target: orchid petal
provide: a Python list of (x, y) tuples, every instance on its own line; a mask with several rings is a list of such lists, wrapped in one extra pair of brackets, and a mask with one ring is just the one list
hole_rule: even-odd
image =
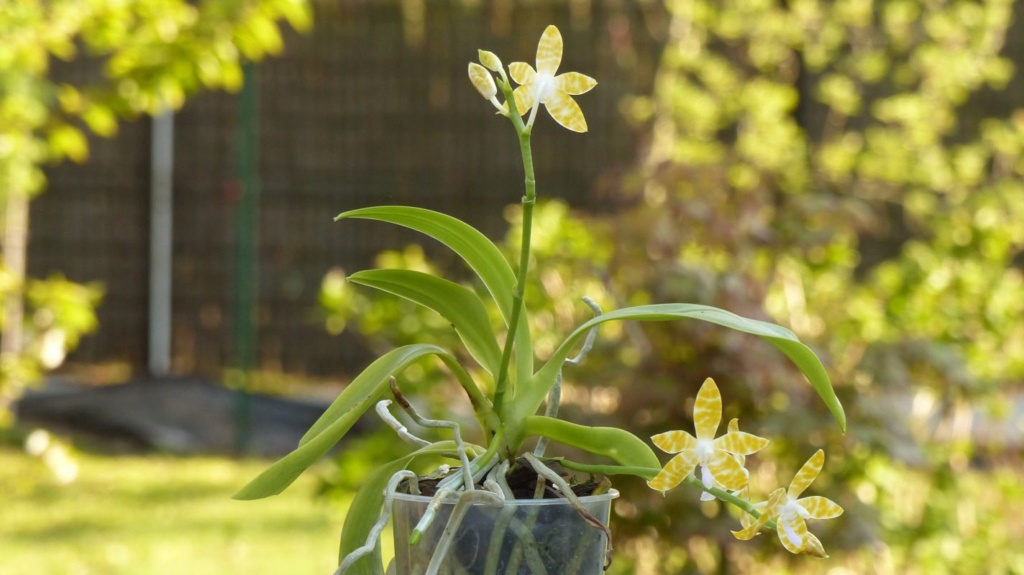
[(813, 455), (812, 455), (796, 474), (789, 487), (788, 492), (789, 497), (794, 499), (798, 498), (809, 485), (815, 480), (823, 466), (825, 457), (823, 450), (819, 450)]
[(658, 491), (664, 492), (678, 485), (684, 478), (692, 473), (698, 462), (698, 458), (695, 450), (684, 450), (670, 460), (668, 464), (661, 470), (655, 478), (648, 482), (648, 486)]
[(545, 30), (538, 44), (537, 57), (537, 72), (552, 78), (561, 62), (563, 45), (562, 37), (556, 26), (549, 25)]
[(678, 453), (687, 449), (695, 449), (698, 441), (691, 435), (685, 431), (677, 430), (662, 433), (656, 435), (651, 438), (653, 443), (662, 450), (668, 453)]
[(805, 542), (806, 544), (803, 553), (814, 557), (823, 559), (828, 557), (819, 539), (808, 531)]
[(716, 451), (714, 457), (707, 464), (716, 481), (727, 490), (734, 491), (744, 488), (747, 484), (748, 479), (747, 474), (743, 467), (738, 463), (734, 457), (724, 452)]
[(769, 496), (764, 510), (761, 514), (771, 517), (777, 516), (782, 505), (786, 502), (787, 496), (785, 489), (781, 488), (776, 488)]
[(697, 439), (713, 439), (721, 421), (722, 404), (719, 390), (713, 379), (707, 378), (698, 392), (694, 407), (694, 421)]
[(790, 518), (783, 519), (778, 522), (778, 535), (780, 540), (785, 548), (792, 553), (798, 554), (804, 551), (806, 547), (808, 533), (805, 521), (797, 515)]
[(514, 62), (509, 65), (509, 71), (512, 78), (515, 82), (521, 85), (531, 84), (536, 79), (536, 73), (531, 65), (523, 62)]
[(814, 519), (831, 519), (842, 515), (844, 511), (838, 504), (824, 497), (816, 496), (799, 499), (796, 503), (802, 507), (808, 514), (808, 516)]
[[(533, 87), (530, 83), (516, 88), (513, 93), (516, 107), (520, 116), (523, 116), (533, 108), (535, 101), (535, 96)], [(505, 109), (507, 109), (507, 102), (505, 105)]]
[(555, 88), (564, 92), (569, 95), (579, 95), (587, 92), (594, 88), (597, 84), (596, 80), (583, 74), (575, 72), (567, 72), (554, 78), (553, 84)]
[(581, 109), (571, 97), (563, 92), (554, 89), (546, 98), (544, 103), (550, 115), (562, 126), (572, 131), (582, 133), (588, 130), (586, 122)]
[(770, 520), (777, 515), (778, 510), (784, 502), (786, 498), (785, 491), (781, 487), (770, 494), (768, 501), (759, 503), (752, 506), (755, 510), (759, 512), (759, 516), (755, 519), (750, 513), (744, 513), (740, 518), (743, 529), (738, 532), (732, 532), (738, 539), (747, 540), (755, 536), (764, 525)]
[(730, 431), (729, 433), (714, 440), (714, 447), (732, 454), (743, 456), (750, 455), (764, 448), (770, 441), (749, 433), (734, 431)]

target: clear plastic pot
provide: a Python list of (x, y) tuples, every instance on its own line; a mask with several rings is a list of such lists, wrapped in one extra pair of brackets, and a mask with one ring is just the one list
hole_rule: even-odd
[[(564, 499), (508, 500), (500, 508), (475, 503), (465, 514), (444, 557), (439, 557), (441, 575), (602, 575), (606, 561), (606, 534), (590, 523)], [(393, 503), (396, 575), (424, 575), (431, 562), (455, 505), (455, 500), (441, 504), (434, 520), (416, 545), (410, 545), (410, 535), (430, 502), (430, 497), (396, 494)], [(608, 524), (612, 499), (618, 498), (618, 491), (612, 490), (605, 494), (580, 498), (589, 513), (604, 525)]]

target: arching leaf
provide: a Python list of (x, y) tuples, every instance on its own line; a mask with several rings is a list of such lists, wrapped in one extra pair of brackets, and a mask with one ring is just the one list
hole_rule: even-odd
[(526, 436), (541, 435), (560, 443), (613, 459), (621, 465), (629, 467), (659, 469), (661, 465), (658, 458), (648, 445), (633, 434), (618, 428), (585, 426), (546, 416), (528, 416), (524, 422), (523, 429)]
[(258, 499), (278, 494), (286, 488), (305, 470), (343, 438), (358, 418), (387, 392), (389, 376), (399, 371), (416, 359), (429, 355), (445, 356), (450, 354), (440, 347), (429, 345), (409, 345), (389, 352), (368, 366), (339, 396), (302, 438), (297, 449), (276, 462), (236, 493), (233, 498), (244, 500)]
[(842, 430), (846, 430), (846, 417), (825, 369), (818, 357), (789, 330), (779, 325), (747, 318), (710, 306), (677, 303), (673, 304), (657, 304), (620, 309), (601, 315), (586, 322), (569, 335), (516, 399), (517, 416), (523, 417), (534, 414), (549, 390), (554, 384), (556, 375), (576, 343), (584, 337), (589, 329), (605, 322), (614, 320), (665, 321), (680, 319), (694, 319), (717, 324), (737, 331), (758, 335), (773, 344), (800, 368), (833, 415)]
[(451, 324), (474, 359), (492, 375), (496, 374), (500, 364), (501, 352), (485, 308), (475, 293), (464, 287), (433, 275), (417, 271), (393, 269), (359, 271), (348, 278), (351, 282), (385, 291), (424, 306), (438, 313)]
[[(496, 303), (506, 324), (511, 321), (513, 298), (516, 280), (513, 270), (498, 248), (483, 234), (468, 224), (454, 217), (428, 209), (405, 206), (378, 206), (348, 211), (336, 216), (336, 220), (351, 218), (387, 222), (418, 231), (444, 244), (460, 256), (480, 279)], [(527, 317), (522, 314), (516, 334), (516, 370), (520, 378), (525, 380), (533, 371), (533, 353)]]

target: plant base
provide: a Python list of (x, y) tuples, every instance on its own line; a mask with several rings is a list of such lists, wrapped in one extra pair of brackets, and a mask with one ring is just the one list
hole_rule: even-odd
[[(512, 500), (499, 507), (476, 504), (469, 509), (454, 534), (451, 546), (443, 558), (433, 558), (455, 505), (455, 500), (441, 504), (435, 519), (415, 547), (410, 544), (410, 535), (427, 508), (430, 497), (396, 494), (393, 504), (397, 575), (424, 575), (432, 560), (440, 562), (439, 575), (600, 575), (605, 569), (607, 540), (604, 532), (591, 524), (564, 499)], [(612, 500), (619, 494), (613, 490), (605, 494), (580, 498), (587, 510), (599, 521), (607, 525)]]

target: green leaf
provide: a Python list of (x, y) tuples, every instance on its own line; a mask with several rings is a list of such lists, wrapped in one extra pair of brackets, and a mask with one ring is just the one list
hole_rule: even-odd
[(410, 270), (385, 269), (357, 272), (348, 278), (350, 282), (375, 288), (407, 299), (433, 310), (450, 322), (475, 360), (491, 374), (496, 375), (500, 364), (501, 352), (485, 308), (477, 295), (469, 289), (444, 279), (426, 273)]
[(826, 370), (814, 352), (800, 341), (792, 331), (775, 324), (746, 318), (721, 309), (703, 305), (675, 303), (640, 306), (615, 310), (587, 321), (570, 334), (547, 362), (535, 375), (530, 384), (516, 400), (518, 417), (533, 415), (554, 383), (556, 375), (576, 343), (584, 337), (589, 329), (608, 321), (618, 320), (665, 321), (680, 319), (695, 319), (717, 324), (735, 330), (760, 336), (774, 345), (801, 369), (833, 415), (842, 430), (846, 430), (846, 417), (841, 404), (836, 396)]
[[(516, 277), (511, 267), (498, 248), (483, 234), (468, 224), (448, 215), (426, 209), (406, 206), (378, 206), (348, 211), (337, 216), (336, 220), (354, 218), (386, 222), (409, 228), (424, 234), (447, 246), (460, 256), (480, 279), (496, 303), (507, 325), (511, 318)], [(516, 370), (520, 378), (525, 380), (533, 371), (532, 345), (527, 316), (523, 313), (516, 334)]]
[[(355, 495), (347, 512), (342, 532), (339, 549), (339, 563), (350, 553), (364, 544), (368, 533), (379, 519), (385, 498), (384, 490), (393, 475), (411, 465), (416, 458), (429, 455), (433, 456), (450, 453), (456, 450), (455, 442), (443, 441), (422, 448), (412, 453), (379, 467), (370, 474)], [(374, 552), (353, 564), (349, 573), (353, 575), (384, 575), (379, 545)]]
[(540, 435), (549, 438), (557, 442), (595, 454), (610, 457), (620, 464), (628, 467), (660, 469), (661, 465), (658, 458), (648, 445), (633, 434), (619, 428), (585, 426), (550, 417), (533, 415), (526, 418), (523, 428), (527, 436)]
[(258, 499), (278, 494), (290, 485), (297, 477), (337, 443), (347, 433), (358, 418), (386, 393), (388, 377), (413, 361), (427, 355), (450, 356), (445, 350), (436, 346), (420, 344), (401, 347), (386, 354), (367, 367), (339, 396), (302, 438), (297, 449), (276, 462), (236, 493), (233, 498), (244, 500)]

